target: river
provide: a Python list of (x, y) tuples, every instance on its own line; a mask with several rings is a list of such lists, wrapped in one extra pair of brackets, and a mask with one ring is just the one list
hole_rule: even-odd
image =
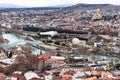
[[(37, 44), (44, 44), (41, 42), (40, 41), (29, 41), (29, 40), (25, 40), (22, 38), (17, 36), (17, 35), (11, 33), (3, 33), (3, 35), (2, 35), (4, 39), (6, 39), (9, 40), (9, 43), (7, 44), (9, 47), (14, 47), (21, 44), (25, 44), (25, 43), (28, 43), (31, 44), (32, 47), (35, 49), (32, 52), (34, 55), (37, 55), (40, 54), (41, 51), (42, 51), (42, 53), (45, 53), (45, 51), (38, 48), (33, 47), (33, 46), (36, 46)], [(32, 45), (33, 45), (33, 46)]]
[[(17, 35), (10, 33), (5, 33), (1, 36), (3, 36), (3, 38), (9, 40), (9, 44), (8, 42), (9, 47), (13, 47), (18, 45), (21, 44), (25, 44), (27, 42), (32, 45), (35, 46), (38, 44), (44, 44), (42, 42), (38, 41), (31, 41), (25, 40), (22, 38), (17, 36)], [(113, 58), (113, 60), (117, 58), (118, 60), (119, 58), (112, 56), (107, 56), (99, 55), (95, 55), (96, 59), (103, 59), (112, 60)], [(38, 48), (32, 47), (35, 49), (31, 52), (35, 55), (39, 55), (42, 50), (42, 53), (45, 53), (45, 51)], [(87, 57), (86, 58), (92, 59), (90, 58), (93, 56), (85, 56)], [(83, 57), (86, 57), (84, 56), (85, 55), (80, 55), (79, 56)]]

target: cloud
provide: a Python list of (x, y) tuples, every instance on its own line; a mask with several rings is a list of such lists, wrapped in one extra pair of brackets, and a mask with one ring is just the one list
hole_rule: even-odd
[(61, 5), (66, 4), (72, 4), (83, 3), (96, 4), (104, 4), (108, 3), (111, 4), (115, 4), (120, 5), (120, 0), (0, 0), (0, 3), (8, 3), (17, 5), (26, 6), (30, 6), (28, 7), (34, 6), (35, 7), (40, 6), (38, 7), (45, 6), (58, 5), (60, 5), (63, 4)]

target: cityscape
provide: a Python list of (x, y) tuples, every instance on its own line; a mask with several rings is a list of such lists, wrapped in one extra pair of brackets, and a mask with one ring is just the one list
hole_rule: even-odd
[[(71, 0), (70, 2), (66, 0), (57, 1), (53, 0), (46, 2), (42, 2), (42, 0), (40, 5), (39, 2), (36, 2), (36, 6), (34, 1), (29, 2), (25, 1), (22, 6), (22, 3), (18, 1), (19, 4), (14, 4), (12, 1), (8, 3), (0, 1), (0, 80), (120, 80), (120, 4), (115, 2), (111, 3), (111, 0), (107, 3), (103, 1), (103, 2), (97, 1), (99, 2), (93, 2), (89, 3), (89, 0), (85, 0), (86, 2), (82, 2)], [(6, 0), (4, 1), (10, 1)], [(36, 0), (39, 1), (41, 0)]]

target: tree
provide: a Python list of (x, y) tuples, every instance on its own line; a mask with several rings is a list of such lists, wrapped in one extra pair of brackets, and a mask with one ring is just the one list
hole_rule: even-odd
[(119, 59), (114, 59), (115, 64), (117, 64), (119, 61)]
[(91, 59), (95, 62), (96, 57), (94, 56), (96, 55), (92, 54)]
[(15, 60), (17, 64), (18, 63), (25, 63), (27, 61), (26, 56), (22, 55), (18, 55), (20, 56), (17, 56)]
[(17, 64), (13, 64), (9, 66), (4, 68), (4, 72), (6, 75), (10, 75), (11, 73), (15, 71), (18, 65)]
[(16, 71), (22, 71), (24, 73), (28, 71), (29, 71), (28, 66), (26, 64), (22, 63), (18, 63), (17, 65), (18, 65), (16, 69)]
[(4, 71), (4, 69), (1, 65), (0, 67), (0, 73), (3, 73)]
[(32, 70), (33, 70), (38, 68), (39, 62), (40, 61), (38, 57), (36, 55), (28, 54), (26, 56), (28, 63), (29, 66), (27, 67)]
[(79, 54), (87, 55), (87, 48), (82, 46), (78, 46), (78, 51), (81, 53)]
[(26, 56), (21, 55), (17, 56), (15, 60), (17, 61), (13, 64), (9, 66), (4, 69), (4, 73), (9, 75), (10, 74), (15, 71), (20, 71), (24, 73), (28, 71), (37, 69), (39, 64), (39, 60), (40, 61), (37, 56), (31, 54), (27, 54)]

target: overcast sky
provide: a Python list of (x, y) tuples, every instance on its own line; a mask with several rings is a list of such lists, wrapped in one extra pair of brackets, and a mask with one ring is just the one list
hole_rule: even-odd
[(120, 0), (0, 0), (0, 3), (6, 3), (18, 5), (22, 6), (35, 7), (49, 6), (58, 5), (71, 4), (83, 3), (96, 4), (107, 4), (105, 3), (120, 5)]

